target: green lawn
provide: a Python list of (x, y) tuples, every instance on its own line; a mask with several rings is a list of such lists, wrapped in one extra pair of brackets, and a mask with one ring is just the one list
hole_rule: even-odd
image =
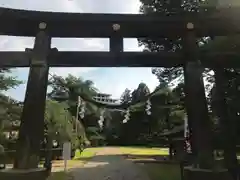
[(123, 154), (136, 155), (147, 155), (145, 156), (150, 155), (169, 155), (169, 151), (168, 148), (154, 148), (138, 147), (120, 147), (120, 149)]
[[(97, 148), (87, 148), (81, 153), (81, 155), (79, 150), (76, 150), (74, 158), (72, 160), (68, 160), (68, 167), (70, 168), (77, 167), (81, 167), (85, 162), (85, 161), (94, 156), (97, 151)], [(52, 162), (52, 166), (53, 168), (56, 167), (64, 167), (64, 161), (62, 160), (53, 160)], [(39, 166), (42, 167), (44, 163), (44, 161), (41, 161)]]
[(93, 157), (100, 148), (86, 148), (86, 150), (85, 148), (81, 154), (80, 151), (81, 150), (76, 150), (75, 153), (73, 160), (74, 158), (75, 160), (78, 159), (90, 158)]
[[(93, 157), (99, 149), (100, 148), (87, 148), (81, 153), (81, 155), (79, 150), (76, 150), (75, 155), (73, 159), (68, 161), (68, 169), (73, 168), (78, 168), (82, 166), (86, 161), (89, 158)], [(58, 172), (52, 172), (50, 176), (49, 176), (47, 180), (73, 180), (73, 178), (70, 173), (64, 172), (65, 171), (62, 171)], [(52, 164), (53, 168), (63, 168), (64, 164), (63, 160), (58, 160), (56, 161), (52, 161)]]

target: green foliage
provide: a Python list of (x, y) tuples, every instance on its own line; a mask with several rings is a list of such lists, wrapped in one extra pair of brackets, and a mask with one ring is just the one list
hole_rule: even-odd
[[(153, 13), (159, 16), (171, 16), (175, 15), (180, 16), (186, 12), (195, 14), (198, 13), (210, 13), (209, 10), (213, 11), (218, 4), (218, 0), (195, 0), (197, 1), (187, 0), (183, 1), (179, 0), (171, 0), (167, 1), (163, 0), (158, 0), (154, 1), (150, 0), (141, 0), (142, 5), (140, 11), (145, 14), (149, 14)], [(171, 52), (177, 52), (183, 50), (183, 38), (169, 38), (166, 37), (162, 38), (139, 38), (139, 44), (143, 46), (150, 51), (154, 52), (158, 51)], [(174, 68), (153, 68), (152, 73), (158, 77), (161, 86), (166, 84), (173, 85), (170, 83), (183, 83), (183, 68), (178, 68), (172, 67)], [(199, 45), (204, 45), (208, 43), (210, 38), (200, 38), (198, 41)], [(208, 11), (205, 9), (208, 8)], [(210, 71), (206, 71), (206, 73), (208, 72)]]
[[(93, 86), (93, 82), (89, 80), (84, 81), (80, 78), (75, 77), (75, 76), (70, 75), (65, 78), (64, 78), (60, 76), (54, 76), (50, 79), (49, 83), (52, 89), (52, 91), (48, 94), (49, 98), (62, 102), (62, 101), (66, 101), (69, 107), (69, 110), (72, 116), (76, 116), (76, 109), (78, 100), (78, 96), (91, 98), (97, 94), (97, 89)], [(93, 103), (87, 102), (86, 103), (86, 114), (89, 114), (96, 113), (97, 107), (92, 104)]]
[[(2, 69), (4, 68), (0, 69), (0, 144), (2, 143), (6, 147), (9, 141), (15, 141), (16, 137), (11, 133), (16, 125), (19, 125), (22, 108), (19, 102), (18, 102), (14, 100), (9, 97), (8, 97), (1, 93), (17, 86), (21, 84), (22, 82), (16, 79), (18, 78), (11, 76), (11, 70), (9, 69)], [(9, 138), (6, 138), (4, 132), (9, 132)]]
[(88, 139), (93, 143), (91, 144), (97, 146), (103, 144), (103, 142), (104, 142), (106, 138), (102, 135), (101, 134), (101, 133), (98, 127), (88, 127), (86, 130), (86, 131), (88, 135)]
[(84, 80), (81, 78), (70, 75), (69, 75), (65, 78), (64, 78), (60, 76), (55, 76), (55, 75), (50, 79), (49, 83), (52, 89), (52, 90), (48, 95), (49, 98), (55, 100), (59, 102), (65, 102), (68, 106), (68, 110), (73, 118), (74, 116), (74, 120), (73, 122), (75, 126), (76, 128), (77, 126), (77, 132), (76, 145), (84, 144), (88, 143), (88, 141), (86, 131), (86, 127), (91, 126), (99, 127), (98, 122), (97, 122), (100, 115), (100, 112), (98, 107), (90, 102), (85, 102), (86, 107), (85, 108), (85, 115), (83, 119), (79, 117), (77, 122), (75, 121), (77, 112), (78, 96), (84, 98), (92, 99), (93, 96), (97, 95), (98, 90), (95, 88), (93, 82), (89, 80)]
[[(132, 143), (140, 143), (138, 142), (139, 136), (140, 134), (145, 132), (148, 131), (148, 123), (147, 116), (144, 110), (143, 109), (139, 111), (132, 111), (130, 117), (130, 119), (126, 124), (122, 125), (122, 129), (121, 138), (125, 143), (130, 145)], [(137, 89), (134, 90), (131, 95), (131, 103), (135, 103), (140, 101), (144, 99), (146, 96), (150, 94), (150, 91), (146, 84), (142, 83), (140, 83), (137, 88)]]
[(146, 96), (150, 94), (150, 90), (149, 89), (145, 83), (140, 83), (137, 88), (138, 89), (135, 89), (132, 93), (131, 98), (132, 96), (132, 100), (131, 102), (133, 103), (143, 100)]
[[(140, 13), (141, 12), (145, 14), (155, 14), (159, 16), (180, 16), (186, 12), (195, 14), (200, 12), (199, 11), (205, 12), (206, 6), (207, 8), (210, 4), (212, 7), (216, 6), (216, 0), (204, 0), (206, 1), (198, 0), (194, 1), (190, 0), (184, 0), (186, 1), (178, 0), (154, 0), (156, 1), (150, 0), (139, 0), (142, 4), (140, 9)], [(183, 42), (182, 38), (173, 38), (165, 37), (163, 38), (159, 38), (155, 39), (149, 38), (141, 38), (139, 39), (139, 43), (140, 45), (144, 45), (147, 49), (153, 52), (160, 51), (173, 52), (182, 50)]]
[(126, 90), (122, 93), (121, 98), (120, 98), (122, 103), (126, 103), (127, 104), (131, 102), (131, 91), (128, 89), (124, 89)]
[[(22, 104), (2, 94), (0, 94), (0, 144), (2, 143), (5, 147), (6, 148), (10, 148), (9, 145), (15, 143), (17, 137), (15, 133), (13, 133), (17, 131), (20, 124), (20, 120), (22, 109)], [(8, 135), (5, 133), (9, 133), (9, 134), (8, 138), (6, 135)]]
[(17, 79), (17, 78), (10, 75), (11, 74), (11, 70), (9, 69), (0, 69), (0, 91), (6, 91), (19, 85), (23, 82), (18, 80)]
[(63, 103), (61, 103), (51, 100), (47, 100), (46, 102), (45, 119), (46, 131), (46, 135), (51, 136), (51, 139), (56, 140), (60, 143), (62, 143), (65, 141), (73, 140), (72, 139), (73, 133), (72, 129), (73, 130), (72, 118), (67, 109), (68, 108), (67, 104)]

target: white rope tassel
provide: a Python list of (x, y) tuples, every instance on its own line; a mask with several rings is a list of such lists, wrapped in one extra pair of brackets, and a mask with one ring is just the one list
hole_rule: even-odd
[(82, 101), (80, 105), (82, 106), (80, 106), (80, 110), (79, 114), (81, 119), (83, 119), (85, 116), (85, 109), (86, 105), (84, 101)]
[(98, 123), (101, 129), (103, 127), (104, 117), (104, 111), (103, 109), (100, 113), (100, 117), (98, 121)]
[(128, 108), (124, 117), (123, 123), (127, 123), (129, 121), (130, 117), (130, 110)]
[(146, 103), (146, 107), (145, 112), (146, 110), (147, 115), (151, 115), (151, 103), (149, 98)]

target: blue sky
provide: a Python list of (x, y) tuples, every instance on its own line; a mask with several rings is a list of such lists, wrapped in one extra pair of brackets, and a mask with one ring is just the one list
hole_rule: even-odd
[[(94, 81), (96, 87), (102, 92), (112, 94), (114, 98), (119, 98), (123, 91), (127, 88), (132, 90), (137, 87), (139, 83), (143, 82), (147, 84), (151, 91), (158, 85), (158, 80), (151, 72), (151, 68), (51, 68), (50, 70), (51, 74), (55, 74), (63, 76), (66, 76), (70, 73), (76, 76), (80, 76), (85, 79), (89, 79)], [(49, 11), (63, 12), (96, 13), (138, 13), (140, 4), (139, 0), (64, 0), (43, 0), (39, 1), (33, 0), (1, 0), (0, 6), (32, 10)], [(67, 38), (63, 39), (57, 38), (52, 39), (52, 47), (56, 47), (60, 50), (77, 51), (108, 51), (109, 48), (108, 39), (73, 39)], [(0, 51), (7, 50), (23, 51), (26, 48), (32, 48), (34, 40), (33, 38), (0, 36)], [(19, 100), (23, 100), (24, 99), (26, 84), (24, 84), (7, 92), (7, 94)], [(124, 39), (124, 51), (141, 51), (143, 47), (138, 47), (137, 39)], [(25, 82), (27, 81), (29, 68), (19, 68), (13, 70), (14, 75)]]

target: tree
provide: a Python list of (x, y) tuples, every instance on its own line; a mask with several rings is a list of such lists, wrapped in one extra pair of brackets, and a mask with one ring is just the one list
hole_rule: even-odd
[(108, 115), (106, 116), (105, 117), (104, 121), (103, 132), (106, 138), (106, 142), (110, 145), (121, 145), (119, 144), (125, 145), (125, 143), (122, 137), (121, 136), (122, 131), (124, 131), (124, 129), (122, 129), (122, 122), (124, 118), (124, 114), (123, 112), (119, 110), (114, 110), (114, 109), (112, 110), (106, 110), (106, 111)]
[(136, 89), (133, 91), (131, 97), (132, 95), (132, 103), (133, 103), (143, 100), (144, 98), (145, 97), (150, 94), (150, 90), (149, 89), (145, 83), (140, 83), (137, 88), (138, 89)]
[[(180, 0), (171, 0), (167, 1), (163, 0), (155, 0), (157, 1), (149, 0), (139, 0), (142, 4), (140, 10), (143, 14), (150, 14), (154, 13), (160, 16), (175, 16), (173, 15), (181, 16), (184, 12), (193, 13), (206, 12), (206, 8), (211, 7), (212, 12), (215, 6), (216, 8), (218, 4), (218, 0), (195, 0), (197, 1), (187, 0), (184, 1)], [(173, 38), (166, 37), (160, 38), (155, 39), (149, 38), (142, 38), (138, 39), (139, 41), (139, 45), (143, 45), (147, 50), (154, 52), (158, 52), (162, 51), (167, 52), (178, 52), (183, 50), (183, 42), (184, 44), (183, 38)], [(158, 77), (160, 83), (168, 83), (168, 84), (173, 82), (177, 83), (179, 82), (183, 82), (183, 68), (177, 68), (153, 68), (152, 73)], [(210, 38), (200, 38), (197, 43), (202, 46), (209, 42)]]
[[(3, 130), (5, 131), (7, 127), (8, 129), (12, 127), (12, 124), (15, 122), (20, 120), (21, 111), (21, 107), (20, 107), (18, 102), (2, 94), (3, 92), (15, 87), (21, 84), (23, 82), (18, 80), (17, 79), (17, 78), (11, 75), (11, 70), (9, 69), (5, 69), (1, 68), (0, 71), (0, 105), (1, 103), (0, 110), (0, 138), (1, 136), (0, 142), (1, 144), (4, 140), (6, 143), (6, 140), (3, 134)], [(11, 129), (10, 130), (10, 136), (11, 134)]]
[(121, 98), (121, 103), (126, 103), (126, 104), (131, 102), (131, 91), (130, 90), (126, 88), (124, 92), (122, 94), (120, 100)]
[(64, 141), (70, 141), (72, 140), (73, 132), (73, 125), (72, 118), (69, 112), (68, 111), (68, 105), (65, 103), (60, 103), (56, 101), (51, 100), (47, 100), (46, 102), (45, 119), (45, 127), (46, 134), (50, 139), (55, 140), (60, 144), (63, 144)]
[[(148, 117), (148, 125), (144, 126), (149, 129), (148, 137), (152, 142), (153, 143), (159, 144), (161, 136), (161, 132), (162, 133), (166, 130), (170, 130), (175, 127), (181, 125), (183, 125), (185, 113), (184, 105), (180, 95), (182, 95), (181, 89), (178, 87), (172, 90), (167, 86), (158, 86), (154, 92), (156, 92), (150, 97), (149, 97), (151, 104), (151, 115), (146, 117)], [(141, 104), (139, 102), (138, 109), (139, 110), (141, 110), (140, 106), (142, 107), (142, 111), (145, 111), (146, 106), (146, 102)], [(172, 143), (170, 138), (169, 140), (170, 148), (170, 153), (171, 151)]]
[[(1, 143), (5, 145), (5, 148), (12, 148), (12, 146), (15, 142), (17, 137), (16, 134), (17, 131), (20, 124), (20, 120), (22, 109), (22, 104), (19, 102), (13, 99), (2, 94), (0, 94), (0, 105), (1, 103), (0, 110), (0, 137), (1, 135), (0, 141), (0, 145)], [(4, 134), (4, 132), (8, 134), (7, 137)]]
[(77, 115), (78, 102), (78, 97), (86, 97), (91, 100), (93, 96), (97, 95), (97, 90), (94, 86), (93, 82), (89, 80), (84, 80), (81, 78), (76, 77), (71, 75), (69, 75), (65, 78), (64, 78), (60, 76), (55, 76), (55, 75), (50, 79), (49, 83), (52, 89), (50, 93), (48, 95), (49, 98), (55, 100), (59, 102), (65, 102), (67, 103), (69, 107), (68, 109), (71, 115), (76, 117), (77, 116), (79, 121), (75, 123), (76, 126), (79, 134), (78, 135), (79, 138), (83, 138), (85, 142), (88, 142), (84, 125), (88, 123), (90, 120), (95, 123), (95, 126), (98, 127), (97, 116), (99, 117), (99, 111), (98, 107), (93, 104), (89, 102), (85, 102), (85, 116), (83, 120), (82, 121), (78, 113)]
[(92, 142), (92, 145), (96, 146), (103, 145), (105, 140), (105, 138), (100, 131), (100, 129), (95, 127), (88, 127), (86, 130), (88, 135), (88, 139)]
[[(136, 144), (141, 143), (143, 142), (139, 142), (139, 136), (141, 133), (145, 133), (145, 131), (148, 131), (147, 124), (147, 117), (145, 112), (143, 108), (141, 111), (131, 112), (130, 119), (127, 123), (123, 125), (122, 130), (121, 138), (125, 141), (126, 141), (126, 144)], [(131, 103), (136, 103), (142, 100), (148, 95), (150, 94), (150, 90), (149, 89), (145, 83), (140, 83), (137, 88), (132, 93), (132, 98)]]
[[(217, 0), (205, 0), (207, 1), (198, 0), (194, 1), (190, 0), (181, 1), (183, 0), (168, 0), (170, 1), (162, 0), (139, 0), (142, 4), (139, 11), (145, 14), (156, 14), (159, 16), (180, 16), (186, 12), (191, 13), (197, 13), (201, 11), (205, 12), (207, 6), (208, 7), (214, 7), (218, 4)], [(183, 42), (182, 38), (173, 38), (165, 37), (163, 38), (159, 38), (155, 39), (149, 38), (141, 38), (139, 39), (139, 43), (140, 45), (144, 45), (147, 49), (154, 52), (159, 51), (173, 52), (182, 50)], [(204, 39), (201, 39), (201, 42), (205, 42)]]
[(17, 78), (13, 76), (9, 75), (11, 74), (11, 70), (9, 69), (0, 69), (0, 91), (6, 91), (19, 85), (23, 82), (18, 80), (17, 79)]

